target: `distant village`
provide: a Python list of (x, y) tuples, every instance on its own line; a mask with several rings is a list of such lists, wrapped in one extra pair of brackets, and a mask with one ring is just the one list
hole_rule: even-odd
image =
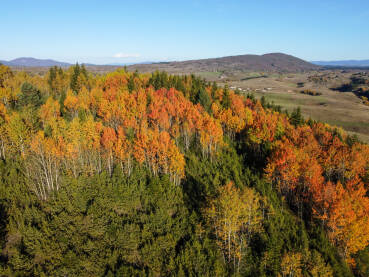
[(235, 90), (246, 92), (249, 91), (264, 92), (271, 91), (274, 89), (270, 87), (261, 89), (253, 89), (248, 87), (244, 89), (240, 87), (235, 86), (231, 86), (230, 89)]

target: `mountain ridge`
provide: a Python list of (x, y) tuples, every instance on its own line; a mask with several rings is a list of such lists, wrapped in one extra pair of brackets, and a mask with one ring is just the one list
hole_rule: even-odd
[(251, 54), (213, 58), (182, 61), (177, 61), (161, 63), (155, 63), (147, 65), (133, 65), (129, 67), (135, 69), (143, 71), (153, 71), (157, 66), (161, 70), (167, 70), (172, 72), (191, 71), (209, 71), (213, 72), (218, 71), (275, 71), (296, 72), (317, 70), (321, 67), (308, 62), (296, 57), (282, 53), (268, 53), (261, 55), (255, 55)]
[(8, 61), (0, 61), (0, 63), (1, 63), (8, 66), (29, 67), (49, 67), (53, 66), (66, 67), (73, 65), (72, 64), (64, 62), (62, 62), (50, 59), (39, 59), (31, 57), (21, 57)]
[(366, 60), (345, 60), (327, 61), (311, 61), (311, 63), (322, 66), (335, 66), (354, 67), (368, 67), (369, 65), (369, 59), (364, 59)]
[[(144, 71), (167, 70), (171, 72), (192, 71), (281, 71), (288, 72), (317, 70), (321, 67), (318, 66), (293, 56), (282, 53), (267, 53), (269, 54), (257, 55), (250, 54), (203, 59), (181, 61), (161, 62), (143, 62), (131, 64), (127, 63), (126, 65), (131, 69)], [(72, 65), (72, 64), (49, 59), (39, 59), (28, 57), (22, 57), (8, 61), (0, 61), (1, 64), (17, 67), (49, 67), (53, 66), (68, 67)], [(116, 64), (96, 65), (84, 63), (88, 66), (122, 66)]]

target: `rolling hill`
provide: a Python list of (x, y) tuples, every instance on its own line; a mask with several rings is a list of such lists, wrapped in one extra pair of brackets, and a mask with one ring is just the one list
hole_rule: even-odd
[(208, 59), (192, 60), (177, 62), (157, 63), (146, 65), (133, 65), (128, 68), (140, 70), (141, 71), (151, 71), (156, 69), (169, 71), (170, 72), (195, 72), (208, 71), (213, 72), (218, 71), (256, 71), (279, 72), (302, 72), (320, 69), (320, 66), (312, 64), (308, 62), (293, 56), (281, 53), (269, 53), (271, 54), (257, 55), (242, 55)]

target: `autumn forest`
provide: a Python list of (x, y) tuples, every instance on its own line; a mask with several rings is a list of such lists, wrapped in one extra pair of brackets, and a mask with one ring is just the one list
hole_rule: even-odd
[(98, 74), (87, 71), (85, 67), (77, 64), (66, 69), (51, 67), (45, 75), (31, 74), (0, 65), (0, 276), (11, 276), (332, 276), (369, 276), (369, 146), (339, 128), (302, 117), (299, 108), (290, 113), (264, 99), (256, 100), (252, 94), (247, 94), (208, 82), (194, 75), (170, 75), (165, 72), (141, 73), (120, 69), (112, 73)]

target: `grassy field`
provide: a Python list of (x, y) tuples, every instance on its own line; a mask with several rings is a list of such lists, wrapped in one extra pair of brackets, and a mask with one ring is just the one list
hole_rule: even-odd
[[(228, 85), (242, 89), (243, 93), (251, 92), (258, 98), (264, 97), (269, 101), (281, 106), (289, 111), (291, 111), (299, 106), (302, 112), (305, 117), (325, 122), (332, 125), (341, 127), (352, 134), (356, 134), (362, 141), (369, 142), (369, 106), (364, 105), (360, 99), (351, 92), (340, 92), (332, 89), (348, 81), (352, 73), (337, 71), (316, 72), (293, 74), (275, 74), (262, 78), (252, 78), (244, 79), (250, 74), (245, 74), (245, 77), (237, 76), (238, 80), (234, 79), (227, 82)], [(322, 94), (318, 96), (313, 96), (301, 93), (305, 88)], [(226, 82), (218, 80), (218, 81), (223, 86)], [(298, 87), (298, 83), (303, 83), (302, 87)]]
[(216, 79), (221, 78), (219, 77), (223, 74), (220, 72), (197, 72), (196, 75), (206, 79)]

